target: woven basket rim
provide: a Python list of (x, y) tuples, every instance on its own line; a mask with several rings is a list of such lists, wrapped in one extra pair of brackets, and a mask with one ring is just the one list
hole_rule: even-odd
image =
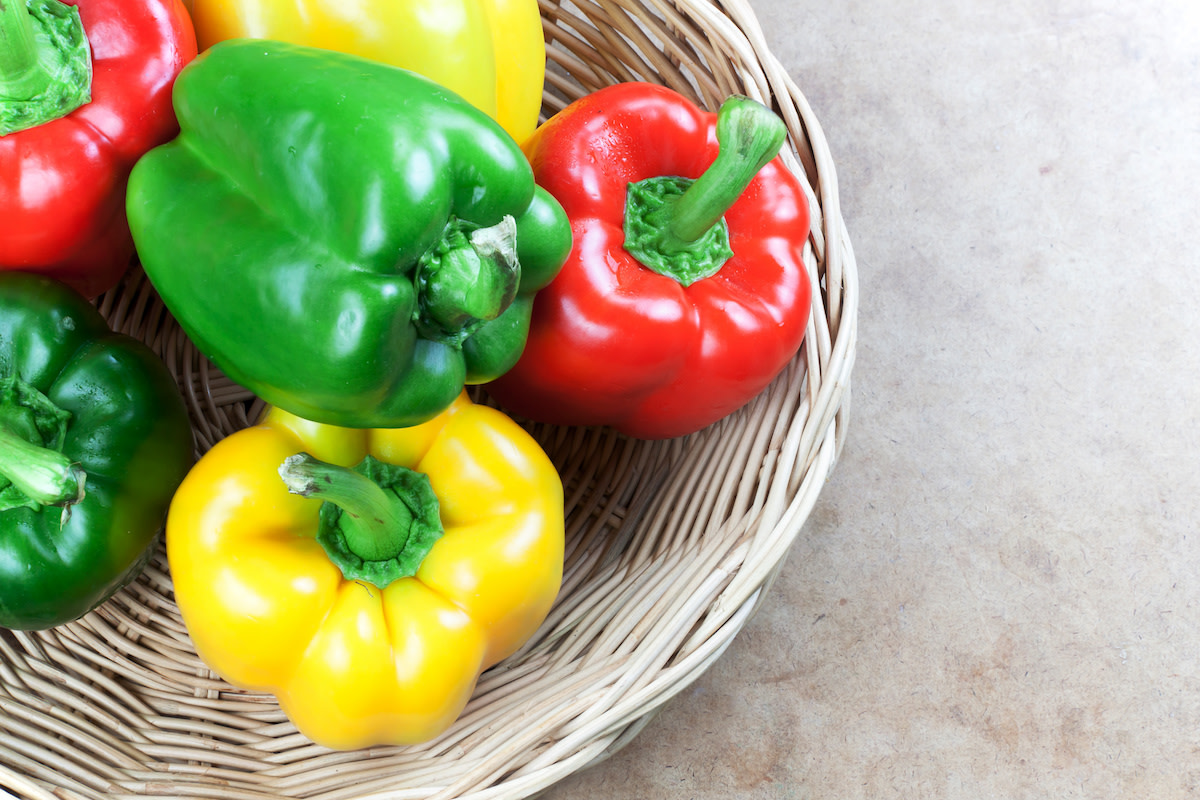
[[(619, 80), (652, 80), (674, 87), (712, 109), (728, 94), (742, 93), (776, 108), (790, 130), (784, 163), (806, 183), (813, 219), (806, 260), (811, 272), (814, 305), (801, 353), (776, 380), (744, 409), (696, 434), (676, 440), (643, 443), (608, 430), (526, 425), (560, 468), (569, 507), (564, 588), (542, 631), (513, 656), (482, 675), (472, 701), (451, 731), (423, 746), (343, 752), (323, 750), (296, 732), (269, 696), (235, 690), (213, 675), (195, 655), (172, 599), (170, 574), (161, 547), (141, 578), (81, 621), (40, 633), (0, 631), (0, 793), (36, 800), (69, 797), (345, 798), (471, 798), (526, 798), (622, 749), (669, 702), (720, 658), (764, 600), (838, 460), (846, 430), (857, 329), (858, 283), (853, 250), (841, 214), (835, 165), (820, 124), (797, 84), (773, 54), (747, 0), (539, 0), (549, 59), (543, 116), (550, 116), (576, 96)], [(192, 418), (198, 453), (255, 419), (263, 404), (212, 366), (179, 329), (140, 270), (133, 269), (122, 284), (96, 301), (113, 328), (147, 342), (176, 376)]]

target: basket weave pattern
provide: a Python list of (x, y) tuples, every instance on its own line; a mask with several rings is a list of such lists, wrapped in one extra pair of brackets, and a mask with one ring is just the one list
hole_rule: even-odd
[[(661, 442), (641, 442), (604, 430), (529, 425), (560, 471), (567, 495), (567, 542), (564, 585), (549, 620), (522, 650), (484, 674), (463, 716), (444, 736), (422, 746), (336, 753), (318, 747), (296, 732), (270, 696), (236, 690), (215, 677), (196, 657), (178, 613), (162, 546), (140, 579), (81, 621), (41, 633), (0, 632), (0, 791), (41, 800), (57, 797), (361, 798), (525, 798), (625, 746), (662, 706), (717, 660), (761, 602), (835, 464), (844, 435), (856, 330), (857, 288), (853, 253), (839, 212), (835, 172), (822, 132), (798, 88), (769, 52), (752, 9), (742, 1), (660, 0), (568, 3), (540, 0), (549, 59), (543, 114), (549, 116), (580, 95), (617, 81), (646, 80), (670, 86), (713, 110), (733, 92), (773, 105), (791, 131), (784, 161), (810, 186), (813, 226), (807, 261), (814, 283), (814, 307), (802, 352), (768, 389), (743, 410), (693, 436)], [(97, 303), (114, 328), (148, 342), (175, 375), (190, 409), (198, 453), (257, 418), (262, 403), (214, 369), (181, 332), (149, 284), (137, 270)]]

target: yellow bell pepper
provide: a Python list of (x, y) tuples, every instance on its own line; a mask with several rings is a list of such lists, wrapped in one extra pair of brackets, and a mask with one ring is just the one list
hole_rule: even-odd
[(524, 142), (537, 125), (545, 76), (546, 54), (538, 0), (261, 0), (188, 0), (201, 50), (225, 39), (242, 37), (274, 39), (355, 54), (415, 71), (455, 92), (499, 122), (517, 142)]
[(543, 622), (562, 584), (564, 525), (563, 488), (555, 467), (534, 439), (502, 412), (470, 401), (464, 394), (439, 417), (409, 429), (351, 429), (313, 423), (272, 408), (260, 423), (225, 437), (196, 463), (173, 498), (166, 526), (167, 552), (177, 603), (200, 658), (234, 686), (273, 693), (297, 729), (315, 742), (336, 749), (424, 742), (440, 734), (459, 717), (482, 671), (519, 649)]

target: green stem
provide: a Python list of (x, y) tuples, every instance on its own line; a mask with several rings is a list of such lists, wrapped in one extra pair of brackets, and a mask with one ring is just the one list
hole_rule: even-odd
[(0, 427), (0, 473), (31, 500), (39, 505), (67, 507), (83, 499), (85, 492), (86, 474), (81, 467), (56, 450), (36, 445), (13, 433), (4, 427)]
[(728, 245), (728, 232), (722, 217), (738, 199), (761, 169), (777, 155), (788, 134), (782, 120), (764, 105), (746, 97), (733, 95), (718, 110), (716, 133), (719, 146), (718, 155), (708, 169), (695, 181), (675, 176), (657, 176), (629, 185), (625, 223), (626, 249), (646, 267), (675, 279), (685, 286), (716, 273), (732, 254)]
[(287, 458), (279, 468), (280, 476), (290, 492), (323, 501), (318, 539), (331, 559), (348, 579), (368, 581), (381, 588), (397, 578), (415, 574), (431, 547), (442, 534), (439, 506), (426, 475), (368, 457), (353, 469), (321, 461), (306, 453), (300, 453)]
[(351, 550), (365, 560), (381, 560), (395, 555), (407, 540), (413, 516), (404, 505), (389, 497), (382, 487), (363, 475), (347, 468), (323, 462), (305, 453), (286, 458), (279, 472), (290, 492), (306, 497), (312, 497), (333, 503), (343, 510), (346, 537)]
[(741, 195), (758, 172), (778, 154), (787, 135), (786, 127), (780, 118), (764, 105), (744, 96), (733, 96), (723, 103), (718, 112), (716, 133), (720, 151), (713, 163), (687, 190), (675, 205), (668, 242), (678, 241), (683, 246), (698, 239), (717, 222)]
[(516, 250), (516, 225), (514, 217), (506, 216), (492, 227), (470, 229), (457, 219), (451, 220), (440, 242), (423, 257), (416, 274), (418, 297), (415, 322), (426, 337), (458, 345), (485, 322), (497, 318), (512, 302), (519, 288), (520, 268)]
[(42, 93), (51, 81), (51, 74), (40, 62), (38, 49), (35, 40), (32, 19), (23, 0), (0, 0), (0, 97), (24, 100), (32, 99)]

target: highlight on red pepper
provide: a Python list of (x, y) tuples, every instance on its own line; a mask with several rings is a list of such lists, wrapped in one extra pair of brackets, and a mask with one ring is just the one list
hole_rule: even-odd
[(574, 245), (561, 273), (536, 297), (525, 351), (516, 365), (486, 388), (508, 412), (537, 421), (564, 425), (608, 425), (636, 438), (663, 439), (694, 433), (739, 409), (761, 392), (799, 352), (809, 320), (812, 288), (803, 256), (810, 231), (809, 205), (802, 185), (777, 156), (787, 133), (783, 122), (765, 106), (745, 97), (732, 97), (715, 113), (704, 111), (675, 91), (659, 85), (635, 82), (609, 86), (573, 102), (538, 129), (524, 147), (538, 183), (559, 201), (571, 222)]
[(42, 273), (66, 283), (90, 298), (112, 287), (129, 268), (134, 250), (125, 215), (126, 178), (134, 162), (149, 149), (170, 139), (177, 129), (169, 95), (176, 75), (197, 53), (193, 26), (180, 0), (0, 0), (0, 269)]

